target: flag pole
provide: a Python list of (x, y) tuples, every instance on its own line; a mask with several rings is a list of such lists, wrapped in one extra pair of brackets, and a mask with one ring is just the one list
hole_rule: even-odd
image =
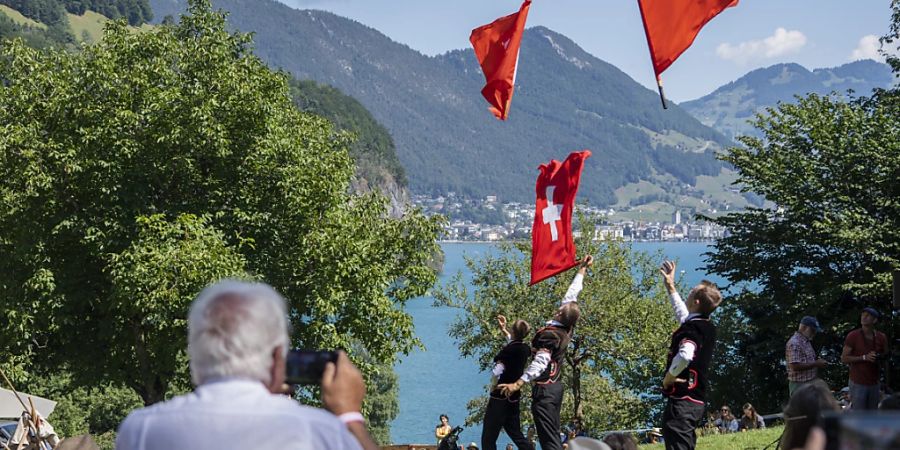
[(647, 25), (643, 4), (640, 0), (637, 1), (641, 15), (642, 23), (644, 28), (649, 50), (651, 57), (651, 64), (653, 66), (656, 77), (659, 92), (663, 109), (667, 109), (660, 73), (657, 72), (654, 56), (654, 49)]
[(667, 109), (667, 105), (664, 93), (661, 77), (657, 75), (656, 79), (657, 81), (658, 89), (663, 109)]

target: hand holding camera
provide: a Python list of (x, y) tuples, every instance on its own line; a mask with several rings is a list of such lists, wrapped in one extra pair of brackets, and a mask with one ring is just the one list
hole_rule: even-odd
[(366, 389), (362, 374), (352, 363), (343, 351), (338, 351), (336, 363), (329, 361), (325, 366), (321, 379), (322, 395), (322, 401), (325, 408), (334, 414), (339, 416), (346, 413), (357, 413), (361, 411), (363, 400), (365, 396)]

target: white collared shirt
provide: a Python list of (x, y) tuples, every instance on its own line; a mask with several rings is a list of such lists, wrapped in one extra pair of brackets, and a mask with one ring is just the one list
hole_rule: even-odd
[(312, 450), (328, 449), (341, 450), (361, 450), (360, 444), (341, 421), (327, 411), (302, 405), (287, 396), (271, 394), (259, 381), (231, 379), (201, 385), (193, 392), (131, 413), (120, 426), (116, 441), (116, 450), (169, 450), (176, 449), (209, 450), (283, 449)]

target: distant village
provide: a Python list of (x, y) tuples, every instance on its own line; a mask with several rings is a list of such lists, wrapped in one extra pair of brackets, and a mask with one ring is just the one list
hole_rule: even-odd
[[(449, 217), (449, 223), (445, 225), (442, 241), (498, 241), (530, 238), (535, 214), (535, 205), (515, 202), (501, 203), (496, 196), (487, 196), (481, 200), (463, 197), (451, 192), (445, 196), (432, 197), (425, 195), (416, 195), (411, 199), (414, 205), (421, 208), (428, 215), (441, 214)], [(616, 212), (610, 208), (599, 208), (577, 203), (577, 210), (588, 215), (604, 218), (594, 231), (595, 239), (622, 239), (628, 241), (712, 241), (727, 235), (728, 229), (709, 222), (695, 222), (683, 216), (680, 210), (675, 211), (669, 222), (656, 222), (625, 220), (616, 222), (611, 218)]]

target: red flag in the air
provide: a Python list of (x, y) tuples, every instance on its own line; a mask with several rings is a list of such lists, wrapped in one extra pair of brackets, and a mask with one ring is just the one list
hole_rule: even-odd
[(470, 37), (476, 55), (486, 79), (486, 85), (481, 91), (483, 96), (491, 104), (490, 110), (499, 120), (506, 120), (513, 92), (520, 44), (531, 0), (526, 0), (518, 12), (498, 19), (491, 23), (480, 27), (473, 30)]
[(713, 18), (725, 9), (737, 5), (739, 0), (638, 0), (642, 16), (655, 73), (657, 77), (671, 65), (693, 42), (702, 27)]
[(575, 199), (584, 162), (592, 153), (588, 149), (580, 152), (572, 152), (563, 163), (551, 159), (550, 164), (542, 164), (539, 168), (540, 172), (536, 185), (536, 205), (535, 218), (532, 231), (532, 252), (531, 285), (569, 269), (577, 264), (571, 223)]

